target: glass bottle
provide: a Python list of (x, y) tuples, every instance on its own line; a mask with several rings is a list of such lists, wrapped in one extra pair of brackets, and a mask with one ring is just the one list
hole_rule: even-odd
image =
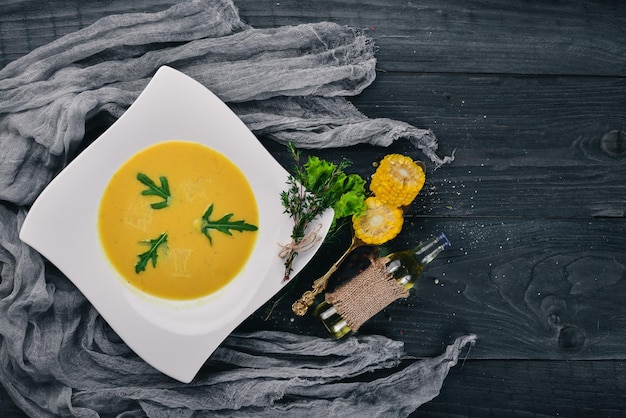
[[(389, 272), (398, 283), (408, 290), (412, 288), (425, 267), (429, 263), (442, 251), (451, 245), (449, 240), (443, 232), (439, 232), (433, 237), (423, 242), (415, 248), (392, 253), (386, 256), (389, 260), (386, 266), (386, 271)], [(323, 301), (316, 308), (314, 313), (319, 319), (334, 339), (340, 339), (351, 331), (351, 329), (332, 304)]]

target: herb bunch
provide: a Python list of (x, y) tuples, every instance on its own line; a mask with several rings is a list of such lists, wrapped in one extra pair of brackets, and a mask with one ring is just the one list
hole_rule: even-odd
[(309, 156), (306, 163), (302, 164), (300, 152), (289, 142), (288, 147), (295, 163), (293, 175), (289, 175), (287, 182), (289, 188), (281, 193), (281, 203), (294, 222), (291, 238), (292, 242), (285, 253), (285, 271), (283, 280), (288, 280), (293, 268), (293, 263), (301, 244), (306, 236), (305, 232), (311, 222), (329, 208), (333, 208), (334, 216), (331, 229), (335, 227), (338, 219), (349, 216), (362, 214), (365, 210), (365, 180), (357, 174), (345, 174), (344, 170), (351, 165), (350, 161), (344, 159), (337, 164), (331, 163), (314, 156)]

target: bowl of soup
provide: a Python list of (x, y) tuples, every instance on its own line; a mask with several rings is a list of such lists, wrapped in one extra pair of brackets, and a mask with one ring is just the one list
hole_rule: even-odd
[[(158, 370), (182, 382), (190, 382), (210, 355), (231, 331), (265, 303), (283, 287), (284, 260), (278, 257), (281, 245), (289, 242), (293, 223), (280, 203), (280, 193), (285, 190), (288, 173), (266, 150), (235, 114), (209, 90), (191, 78), (169, 67), (161, 67), (137, 99), (120, 118), (55, 177), (34, 203), (21, 228), (20, 237), (62, 271), (88, 299), (117, 334), (141, 357)], [(332, 220), (330, 209), (311, 224), (320, 237), (315, 246), (297, 257), (292, 274), (296, 275), (308, 263), (320, 246)]]
[(169, 140), (155, 144), (133, 155), (112, 176), (102, 196), (98, 217), (98, 233), (106, 256), (122, 281), (138, 291), (157, 298), (178, 301), (197, 301), (216, 293), (236, 277), (247, 262), (254, 248), (258, 234), (259, 214), (254, 192), (242, 171), (225, 155), (201, 143), (177, 140)]

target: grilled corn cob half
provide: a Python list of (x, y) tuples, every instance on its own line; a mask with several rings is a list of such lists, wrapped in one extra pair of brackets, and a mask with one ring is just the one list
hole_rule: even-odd
[(421, 190), (425, 182), (425, 174), (422, 168), (409, 157), (399, 154), (389, 154), (382, 159), (371, 180), (370, 189), (378, 199), (389, 205), (399, 207), (409, 205)]
[(370, 197), (365, 200), (366, 208), (365, 213), (359, 216), (353, 216), (353, 227), (355, 236), (365, 243), (372, 245), (378, 245), (386, 242), (392, 239), (398, 235), (402, 228), (403, 222), (403, 212), (400, 208), (394, 207), (384, 203), (377, 197)]

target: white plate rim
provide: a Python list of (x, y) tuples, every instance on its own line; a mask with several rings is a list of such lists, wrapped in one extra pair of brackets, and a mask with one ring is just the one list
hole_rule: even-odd
[[(33, 204), (20, 230), (20, 238), (58, 267), (81, 291), (128, 346), (147, 362), (165, 374), (182, 382), (190, 382), (210, 355), (235, 328), (279, 291), (286, 283), (282, 280), (283, 262), (277, 255), (267, 260), (267, 266), (260, 265), (267, 259), (268, 250), (259, 246), (275, 245), (271, 251), (278, 253), (278, 243), (288, 243), (293, 221), (284, 213), (279, 197), (280, 191), (285, 189), (288, 173), (269, 153), (239, 118), (216, 96), (197, 81), (170, 67), (160, 67), (145, 89), (123, 115), (54, 178)], [(158, 303), (130, 289), (111, 277), (114, 272), (100, 247), (97, 229), (97, 207), (101, 195), (113, 172), (126, 160), (140, 150), (159, 142), (172, 139), (189, 140), (203, 143), (223, 153), (244, 171), (256, 194), (260, 213), (259, 237), (251, 259), (241, 276), (203, 303), (189, 304)], [(320, 247), (332, 221), (332, 210), (327, 210), (313, 225), (321, 224), (320, 239), (309, 251), (299, 254), (294, 265), (292, 278), (307, 264)], [(249, 281), (253, 274), (263, 276), (254, 282)], [(222, 139), (225, 135), (232, 141), (227, 144)], [(87, 235), (81, 228), (91, 228)], [(206, 134), (208, 126), (212, 135)]]

